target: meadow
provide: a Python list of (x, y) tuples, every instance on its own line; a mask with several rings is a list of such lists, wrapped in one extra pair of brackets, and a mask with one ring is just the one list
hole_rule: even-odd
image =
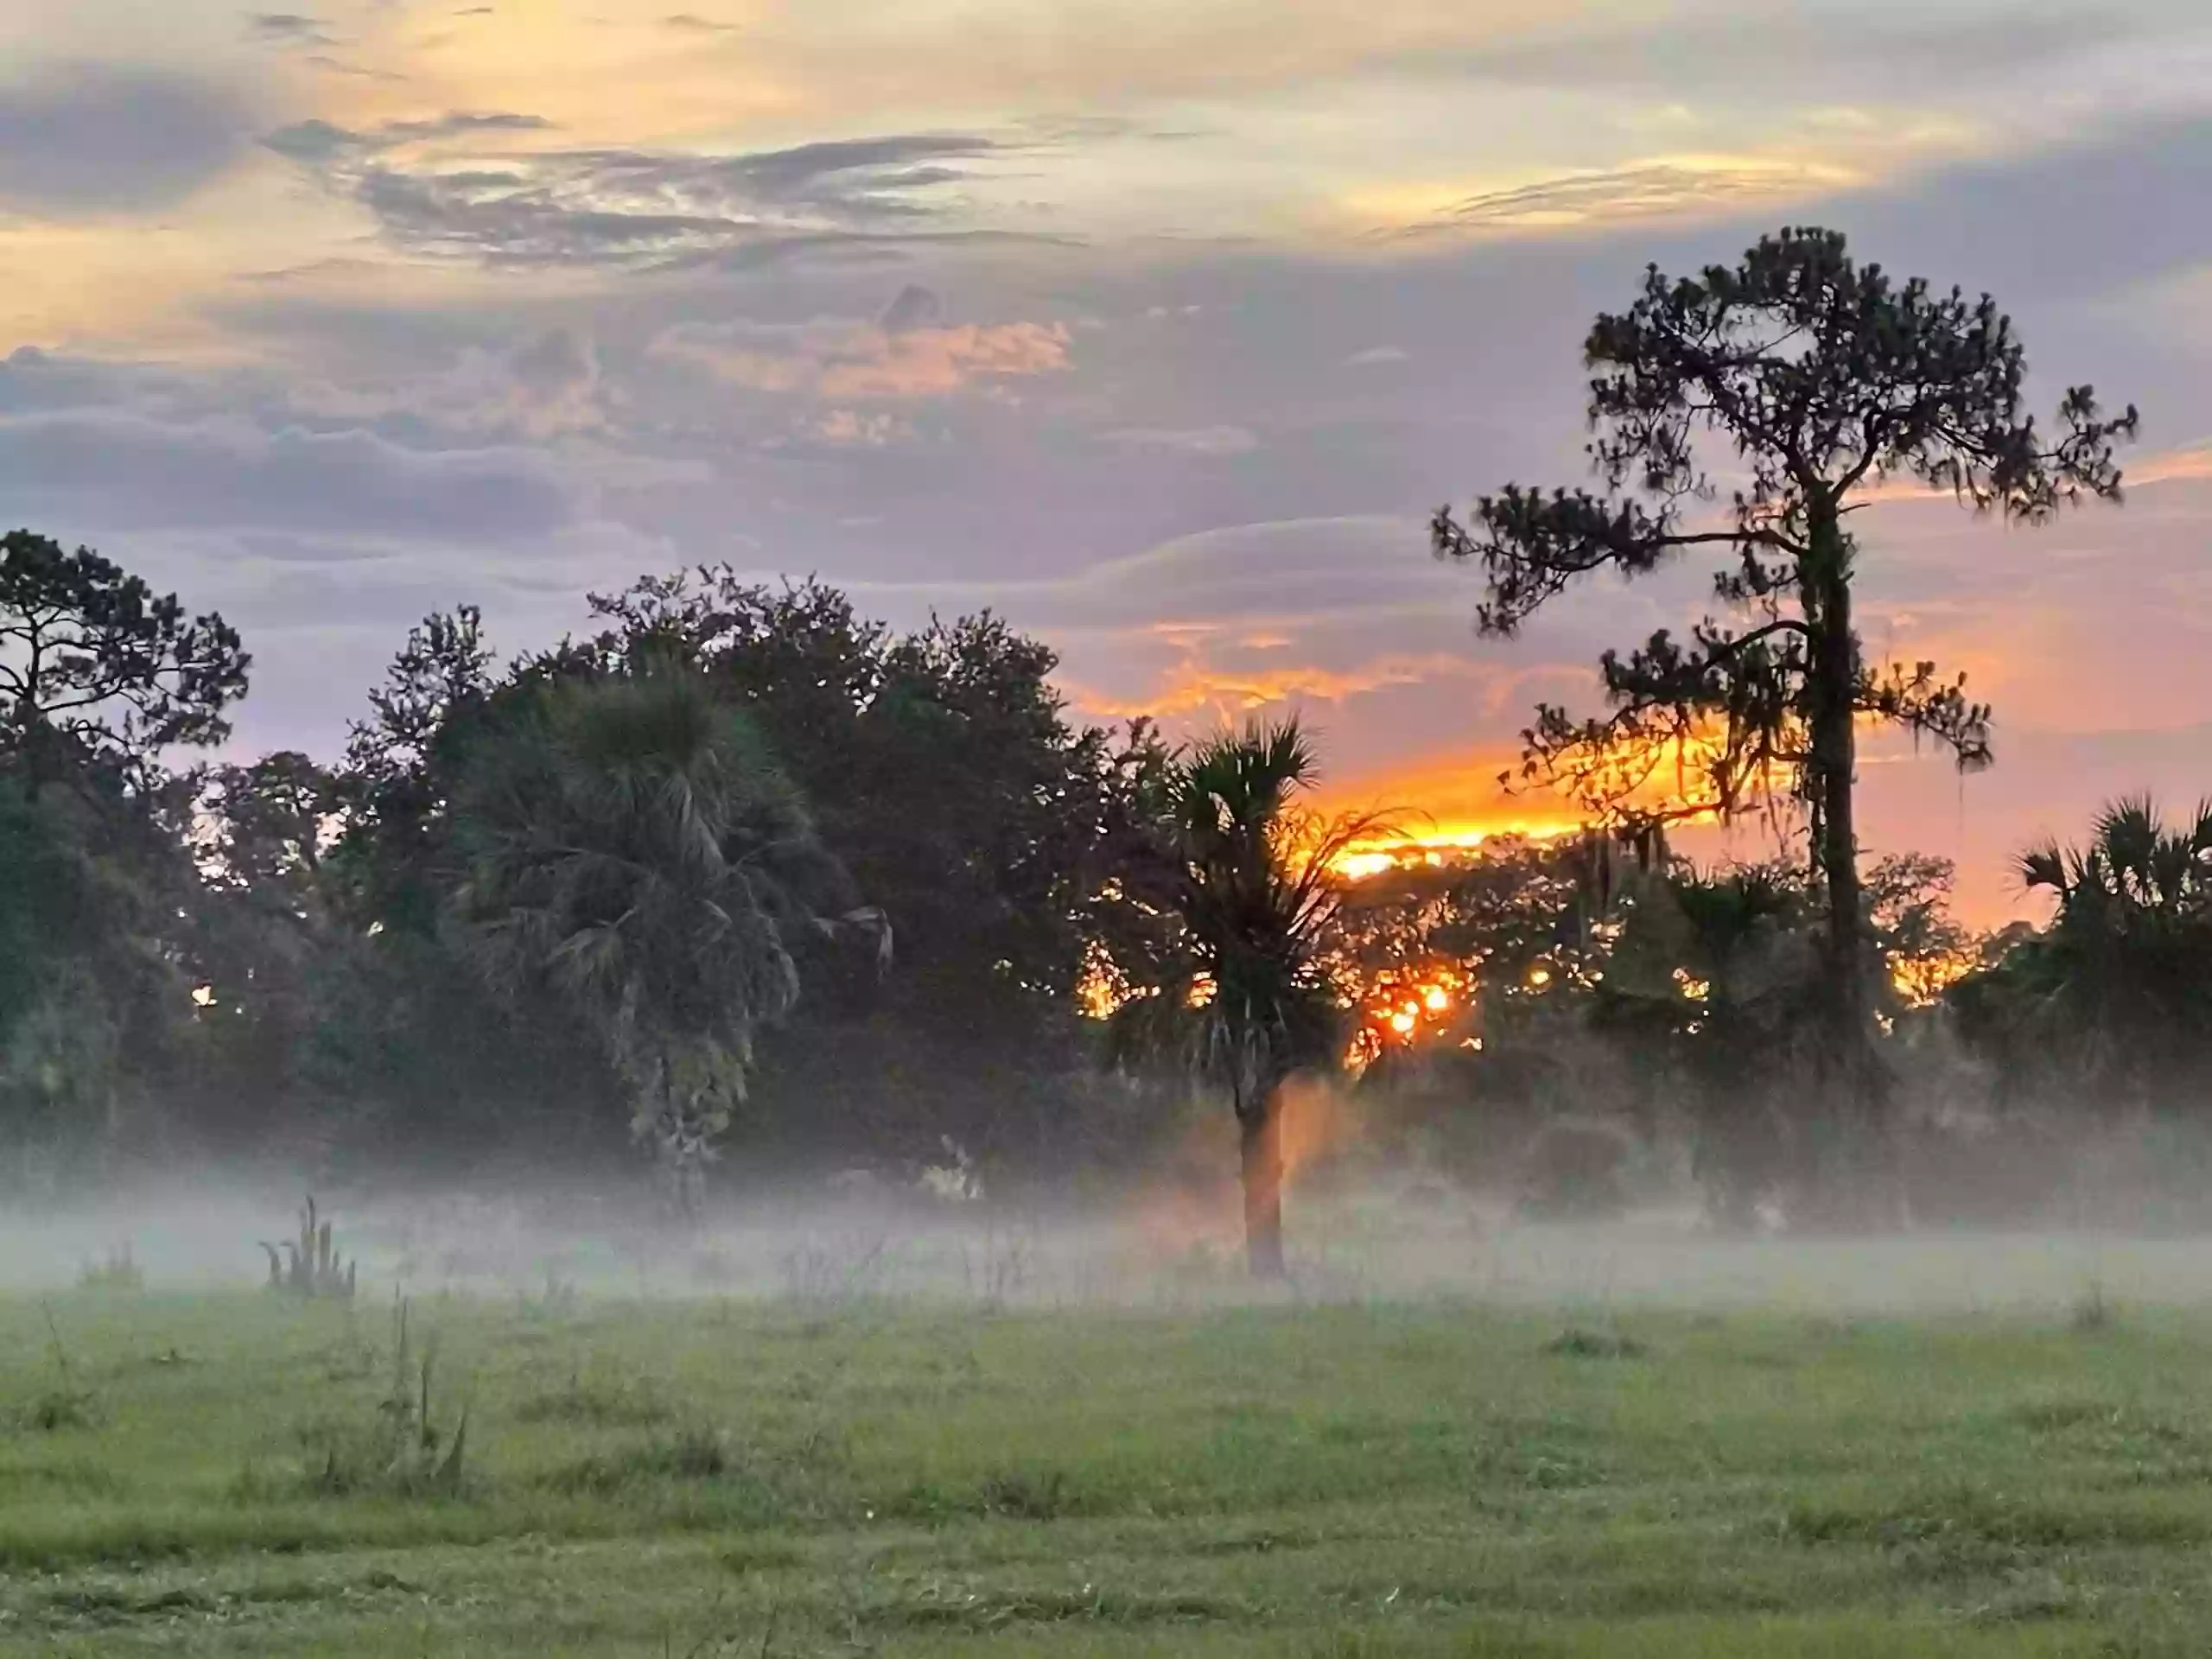
[(1500, 1294), (1166, 1296), (1099, 1306), (864, 1294), (645, 1296), (570, 1287), (411, 1295), (367, 1281), (351, 1304), (247, 1290), (165, 1291), (124, 1283), (0, 1296), (0, 1653), (52, 1655), (2114, 1655), (2202, 1653), (2212, 1623), (2212, 1313), (2120, 1300), (2091, 1280), (2056, 1293), (1885, 1315), (1869, 1296), (1815, 1305)]

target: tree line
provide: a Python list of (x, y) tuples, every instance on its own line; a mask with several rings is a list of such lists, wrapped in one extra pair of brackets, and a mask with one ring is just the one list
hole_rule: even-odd
[(687, 1185), (741, 1109), (757, 1143), (858, 1160), (960, 1139), (1073, 1158), (1128, 1092), (1090, 1065), (1077, 988), (1094, 955), (1148, 926), (1111, 881), (1167, 753), (1148, 728), (1077, 726), (1050, 685), (1052, 653), (987, 615), (894, 633), (820, 582), (761, 588), (721, 570), (652, 579), (592, 601), (593, 633), (500, 663), (474, 609), (432, 616), (409, 634), (335, 765), (287, 752), (248, 763), (181, 765), (185, 745), (219, 742), (251, 664), (219, 617), (193, 620), (97, 555), (21, 532), (0, 548), (0, 627), (35, 640), (0, 667), (10, 703), (0, 740), (0, 1121), (13, 1141), (87, 1155), (129, 1137), (186, 1133), (207, 1148), (448, 1161), (457, 1151), (603, 1159), (631, 1130)]
[[(1431, 1141), (1590, 1114), (1678, 1130), (1715, 1216), (1867, 1218), (1903, 1198), (1908, 1142), (1942, 1113), (1914, 1096), (1937, 1047), (1991, 1109), (2170, 1105), (2196, 1087), (2208, 1058), (2212, 810), (2168, 829), (2145, 801), (2116, 804), (2082, 849), (2032, 849), (2020, 873), (2055, 899), (2050, 925), (1974, 940), (1948, 919), (1939, 861), (1861, 858), (1853, 802), (1858, 729), (1886, 721), (1989, 765), (1992, 713), (1930, 664), (1871, 664), (1853, 623), (1858, 508), (1900, 477), (2026, 523), (2120, 488), (2113, 450), (2136, 427), (2075, 388), (2050, 439), (2022, 411), (2024, 353), (1997, 308), (1854, 264), (1833, 232), (1790, 230), (1694, 278), (1662, 276), (1588, 339), (1596, 492), (1504, 489), (1434, 521), (1434, 550), (1481, 570), (1480, 626), (1504, 637), (1596, 570), (1643, 575), (1688, 550), (1716, 552), (1719, 619), (1602, 659), (1605, 715), (1539, 709), (1514, 786), (1560, 790), (1582, 810), (1584, 836), (1351, 880), (1344, 857), (1404, 831), (1389, 813), (1324, 817), (1304, 804), (1319, 760), (1294, 719), (1171, 746), (1146, 721), (1110, 728), (1077, 721), (1052, 686), (1052, 652), (988, 613), (898, 632), (819, 581), (768, 587), (705, 569), (592, 597), (586, 634), (502, 659), (472, 608), (429, 616), (404, 640), (339, 757), (212, 762), (251, 668), (238, 633), (92, 552), (22, 531), (0, 540), (0, 1147), (59, 1167), (159, 1148), (442, 1167), (507, 1156), (600, 1166), (644, 1147), (677, 1208), (695, 1210), (715, 1160), (878, 1161), (956, 1144), (1028, 1169), (1114, 1170), (1197, 1092), (1233, 1109), (1254, 1268), (1281, 1271), (1283, 1086), (1299, 1072), (1344, 1073)], [(1771, 864), (1700, 870), (1669, 850), (1673, 825), (1757, 810), (1782, 830)]]

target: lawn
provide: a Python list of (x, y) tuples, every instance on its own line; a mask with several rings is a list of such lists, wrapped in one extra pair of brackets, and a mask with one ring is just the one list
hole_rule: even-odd
[[(0, 1653), (297, 1655), (1313, 1654), (2202, 1654), (2212, 1642), (2212, 1318), (2067, 1306), (1905, 1320), (1640, 1307), (1608, 1315), (1435, 1301), (1005, 1313), (917, 1300), (417, 1299), (410, 1305), (404, 1409), (392, 1306), (365, 1292), (357, 1307), (257, 1294), (73, 1293), (0, 1302)], [(418, 1433), (423, 1353), (432, 1353), (429, 1446)]]

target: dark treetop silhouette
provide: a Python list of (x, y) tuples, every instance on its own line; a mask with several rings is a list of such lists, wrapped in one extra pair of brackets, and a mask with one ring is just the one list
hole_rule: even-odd
[(1310, 738), (1294, 718), (1216, 734), (1175, 754), (1160, 781), (1152, 854), (1129, 877), (1178, 927), (1142, 987), (1114, 1015), (1116, 1049), (1133, 1058), (1171, 1056), (1228, 1094), (1239, 1126), (1248, 1263), (1257, 1276), (1280, 1276), (1285, 1269), (1281, 1236), (1281, 1103), (1284, 1083), (1297, 1071), (1332, 1067), (1342, 1052), (1347, 1017), (1330, 962), (1344, 887), (1334, 867), (1345, 851), (1391, 829), (1389, 814), (1354, 813), (1325, 818), (1300, 807), (1296, 798), (1317, 781), (1319, 763)]
[(0, 747), (26, 756), (28, 780), (35, 786), (58, 775), (65, 752), (143, 769), (170, 746), (219, 744), (230, 734), (224, 709), (245, 695), (250, 661), (237, 634), (218, 614), (188, 618), (175, 595), (162, 595), (88, 548), (69, 552), (45, 536), (18, 530), (0, 538)]
[[(1948, 747), (1965, 769), (1989, 763), (1989, 710), (1929, 662), (1877, 668), (1866, 662), (1851, 615), (1859, 547), (1847, 524), (1872, 489), (1895, 477), (1914, 478), (1980, 511), (2035, 524), (2081, 497), (2118, 498), (2114, 443), (2135, 434), (2136, 410), (2107, 419), (2087, 385), (2064, 393), (2055, 440), (2022, 412), (2023, 347), (1990, 297), (1973, 301), (1852, 261), (1840, 233), (1804, 227), (1762, 239), (1738, 264), (1676, 280), (1649, 268), (1641, 296), (1626, 313), (1599, 316), (1588, 338), (1590, 456), (1604, 489), (1543, 492), (1511, 486), (1478, 500), (1465, 523), (1440, 511), (1432, 539), (1440, 556), (1478, 562), (1488, 584), (1478, 616), (1484, 632), (1505, 637), (1580, 576), (1603, 569), (1643, 575), (1683, 549), (1711, 548), (1724, 557), (1713, 589), (1739, 622), (1703, 620), (1686, 642), (1662, 630), (1626, 656), (1607, 651), (1600, 664), (1610, 713), (1581, 721), (1542, 704), (1525, 736), (1521, 779), (1560, 785), (1593, 815), (1617, 820), (1719, 814), (1783, 797), (1803, 806), (1814, 862), (1827, 885), (1829, 1062), (1862, 1128), (1880, 1117), (1884, 1090), (1868, 1039), (1870, 972), (1853, 820), (1854, 721), (1893, 723)], [(1655, 808), (1647, 790), (1662, 766), (1683, 767), (1678, 796)], [(1720, 441), (1730, 459), (1708, 462), (1700, 439)]]

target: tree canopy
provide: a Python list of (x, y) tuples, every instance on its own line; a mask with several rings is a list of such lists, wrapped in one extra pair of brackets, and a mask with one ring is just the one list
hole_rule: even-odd
[(0, 747), (28, 757), (34, 780), (50, 780), (73, 754), (143, 766), (171, 746), (212, 746), (229, 735), (226, 709), (245, 693), (250, 660), (237, 633), (216, 613), (189, 618), (175, 595), (158, 595), (143, 582), (86, 547), (67, 551), (49, 537), (18, 530), (0, 537)]
[(819, 843), (804, 804), (744, 711), (720, 705), (693, 667), (677, 659), (646, 658), (620, 676), (525, 681), (495, 697), (463, 760), (454, 804), (460, 877), (448, 901), (468, 952), (503, 994), (544, 988), (596, 1033), (631, 1093), (632, 1132), (652, 1143), (690, 1205), (701, 1167), (746, 1092), (757, 1030), (784, 1017), (800, 997), (799, 959), (815, 935), (868, 918), (843, 870)]
[(2009, 1089), (2031, 1096), (2063, 1087), (2107, 1114), (2146, 1110), (2190, 1092), (2212, 1065), (2212, 802), (2168, 824), (2152, 798), (2140, 795), (2112, 803), (2099, 815), (2088, 842), (2073, 848), (2049, 842), (2022, 853), (2017, 870), (2027, 889), (2050, 897), (2056, 910), (2048, 929), (2012, 942), (1990, 969), (1957, 984), (1950, 994), (1972, 1040), (1998, 1065)]
[(1877, 665), (1865, 658), (1852, 609), (1863, 551), (1849, 524), (1873, 491), (1900, 479), (1951, 494), (1974, 509), (2034, 524), (2075, 500), (2119, 496), (2114, 446), (2136, 432), (2136, 410), (2107, 417), (2088, 385), (2065, 392), (2052, 435), (2024, 411), (2025, 351), (1998, 305), (1856, 263), (1840, 233), (1807, 227), (1763, 238), (1739, 263), (1675, 279), (1652, 267), (1629, 310), (1599, 316), (1588, 336), (1590, 458), (1603, 488), (1542, 491), (1512, 485), (1478, 499), (1465, 523), (1443, 510), (1432, 525), (1438, 555), (1477, 564), (1487, 582), (1478, 620), (1484, 632), (1508, 637), (1582, 577), (1604, 569), (1638, 577), (1693, 550), (1719, 555), (1712, 592), (1734, 620), (1705, 619), (1682, 640), (1663, 629), (1638, 648), (1600, 658), (1607, 715), (1579, 718), (1546, 703), (1526, 734), (1521, 781), (1560, 786), (1591, 814), (1611, 821), (1732, 815), (1764, 800), (1800, 807), (1828, 899), (1829, 1059), (1863, 1110), (1881, 1093), (1866, 1048), (1871, 998), (1853, 804), (1858, 722), (1888, 722), (1946, 747), (1967, 770), (1990, 761), (1989, 709), (1931, 662)]

